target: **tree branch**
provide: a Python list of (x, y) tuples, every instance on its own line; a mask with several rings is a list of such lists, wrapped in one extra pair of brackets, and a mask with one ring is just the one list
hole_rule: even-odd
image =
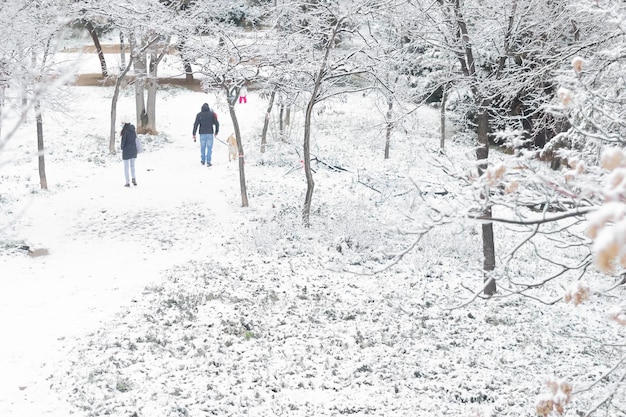
[(592, 212), (597, 209), (594, 207), (589, 207), (589, 208), (566, 213), (562, 215), (546, 218), (534, 220), (519, 220), (499, 218), (494, 217), (478, 216), (470, 216), (472, 219), (490, 222), (511, 224), (522, 225), (530, 225), (545, 224), (569, 218), (584, 215)]

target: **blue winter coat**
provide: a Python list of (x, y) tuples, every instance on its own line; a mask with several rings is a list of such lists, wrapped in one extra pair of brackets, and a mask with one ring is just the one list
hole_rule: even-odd
[(125, 123), (122, 129), (121, 136), (121, 147), (123, 160), (137, 158), (137, 154), (136, 139), (137, 137), (135, 127), (130, 123)]

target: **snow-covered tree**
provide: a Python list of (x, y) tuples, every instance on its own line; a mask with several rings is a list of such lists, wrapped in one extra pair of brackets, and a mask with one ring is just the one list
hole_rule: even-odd
[[(156, 100), (158, 89), (158, 67), (165, 55), (170, 53), (170, 40), (178, 34), (181, 21), (186, 19), (184, 3), (176, 2), (164, 2), (156, 0), (128, 1), (120, 0), (106, 4), (93, 0), (84, 0), (74, 5), (81, 14), (91, 20), (106, 19), (110, 22), (110, 26), (121, 32), (121, 39), (127, 39), (132, 57), (135, 94), (135, 108), (137, 129), (138, 133), (157, 134), (157, 123)], [(116, 123), (112, 119), (112, 126)]]
[(372, 84), (367, 80), (372, 71), (373, 62), (368, 55), (369, 48), (368, 41), (372, 42), (371, 35), (366, 31), (368, 22), (382, 5), (381, 1), (367, 0), (351, 0), (349, 1), (327, 1), (323, 2), (285, 1), (278, 8), (279, 14), (279, 24), (289, 43), (298, 47), (289, 58), (298, 65), (289, 80), (293, 91), (302, 92), (306, 97), (303, 146), (303, 158), (307, 187), (302, 214), (304, 226), (309, 226), (312, 200), (315, 184), (311, 167), (311, 146), (314, 123), (314, 109), (317, 104), (332, 96), (351, 93), (371, 88)]
[[(480, 146), (478, 156), (484, 163), (470, 180), (484, 211), (477, 217), (486, 222), (494, 222), (518, 231), (519, 241), (500, 243), (502, 265), (494, 268), (493, 277), (498, 279), (500, 296), (523, 295), (547, 304), (563, 301), (577, 305), (594, 296), (607, 293), (623, 284), (626, 265), (625, 179), (626, 157), (623, 148), (623, 83), (619, 75), (624, 67), (621, 51), (624, 45), (624, 7), (601, 8), (597, 3), (575, 2), (546, 2), (539, 5), (533, 2), (517, 1), (505, 6), (479, 2), (440, 2), (448, 7), (448, 22), (454, 22), (458, 30), (457, 49), (470, 96), (469, 108), (476, 116)], [(623, 359), (594, 383), (583, 386), (572, 381), (548, 381), (548, 392), (537, 403), (539, 415), (563, 414), (572, 397), (585, 396), (589, 404), (586, 416), (605, 408), (609, 414), (623, 410), (623, 399), (618, 394), (625, 375)], [(516, 154), (488, 158), (491, 139), (509, 144)], [(562, 171), (557, 174), (536, 157), (552, 153), (565, 161)], [(588, 286), (587, 280), (598, 281), (598, 269), (608, 275), (609, 282), (597, 288)], [(624, 306), (620, 304), (607, 315), (623, 326)], [(623, 342), (608, 338), (600, 343), (623, 346)], [(532, 146), (541, 147), (546, 140), (544, 152), (537, 152)], [(488, 39), (503, 48), (491, 49)], [(550, 252), (542, 251), (547, 243), (551, 246)]]
[(0, 140), (0, 150), (26, 118), (29, 109), (35, 108), (36, 131), (40, 184), (42, 189), (48, 188), (45, 166), (44, 125), (43, 110), (60, 107), (62, 95), (60, 87), (66, 80), (62, 66), (54, 61), (54, 56), (60, 35), (71, 17), (64, 2), (52, 0), (41, 0), (37, 1), (19, 1), (3, 6), (0, 15), (1, 22), (0, 35), (4, 40), (0, 50), (0, 62), (2, 77), (2, 91), (9, 87), (16, 97), (22, 97), (18, 120)]
[[(609, 296), (626, 281), (626, 156), (624, 135), (626, 127), (623, 117), (626, 98), (622, 74), (626, 66), (623, 52), (626, 47), (625, 27), (626, 9), (623, 5), (603, 5), (581, 2), (576, 4), (578, 35), (586, 47), (579, 50), (580, 54), (571, 59), (567, 68), (559, 79), (558, 100), (553, 110), (567, 116), (571, 128), (549, 145), (548, 150), (564, 160), (563, 179), (557, 186), (567, 194), (570, 200), (588, 208), (588, 214), (581, 217), (582, 225), (578, 242), (582, 242), (588, 250), (588, 255), (582, 262), (590, 272), (595, 268), (605, 274), (607, 283), (588, 285), (587, 273), (570, 283), (563, 301), (576, 305), (582, 304), (591, 298)], [(621, 359), (592, 383), (572, 381), (572, 396), (585, 396), (591, 405), (587, 409), (585, 416), (598, 414), (619, 415), (624, 413), (623, 385), (626, 373), (623, 337), (616, 340), (612, 334), (597, 343), (620, 348)], [(537, 403), (538, 414), (546, 416), (553, 412), (560, 413), (566, 404), (558, 404), (551, 393), (546, 393)], [(614, 306), (606, 313), (608, 318), (621, 327), (626, 325), (626, 305), (617, 298)]]
[(432, 31), (432, 16), (411, 2), (399, 2), (382, 7), (379, 14), (368, 30), (374, 33), (375, 41), (372, 45), (371, 55), (376, 57), (376, 64), (373, 68), (377, 80), (376, 89), (384, 98), (385, 103), (381, 107), (380, 112), (384, 114), (385, 124), (385, 134), (384, 155), (386, 160), (390, 157), (391, 137), (395, 127), (405, 120), (410, 120), (416, 108), (428, 103), (441, 101), (444, 89), (458, 75), (455, 58), (440, 46), (443, 42), (443, 37), (437, 38)]
[[(427, 16), (431, 30), (413, 33), (456, 59), (456, 74), (452, 73), (449, 82), (459, 98), (455, 100), (456, 112), (464, 117), (474, 134), (477, 142), (476, 152), (477, 162), (473, 175), (480, 181), (474, 182), (478, 206), (482, 223), (485, 293), (493, 296), (496, 290), (494, 271), (496, 267), (496, 254), (493, 225), (488, 219), (492, 216), (494, 204), (493, 194), (499, 191), (493, 187), (492, 175), (498, 171), (490, 163), (490, 146), (506, 137), (515, 147), (532, 147), (541, 144), (557, 133), (546, 134), (547, 130), (555, 131), (558, 120), (545, 111), (544, 105), (551, 102), (556, 95), (555, 80), (559, 69), (573, 52), (576, 44), (576, 38), (571, 21), (573, 12), (563, 2), (538, 2), (519, 0), (504, 4), (493, 1), (438, 0), (435, 7), (429, 2), (416, 2), (416, 13)], [(506, 131), (507, 135), (499, 134)]]

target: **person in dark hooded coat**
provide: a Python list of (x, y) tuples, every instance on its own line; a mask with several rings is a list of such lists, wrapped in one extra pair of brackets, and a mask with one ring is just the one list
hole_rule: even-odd
[[(138, 154), (136, 142), (137, 137), (135, 127), (130, 122), (128, 118), (122, 118), (121, 143), (122, 156), (124, 163), (125, 183), (125, 187), (129, 187), (130, 183), (129, 179), (132, 179), (133, 185), (137, 186), (135, 168), (135, 162)], [(130, 171), (130, 178), (129, 175), (129, 169)]]
[(201, 108), (201, 112), (197, 114), (193, 127), (193, 135), (194, 143), (196, 140), (196, 132), (199, 131), (200, 139), (201, 164), (204, 165), (211, 166), (212, 148), (213, 147), (214, 135), (217, 136), (219, 131), (219, 124), (216, 113), (210, 109), (208, 104), (204, 103)]

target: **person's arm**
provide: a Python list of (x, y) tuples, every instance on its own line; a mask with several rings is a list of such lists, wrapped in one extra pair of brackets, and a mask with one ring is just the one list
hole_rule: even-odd
[(219, 131), (219, 122), (216, 117), (214, 122), (215, 128), (215, 136), (217, 136)]
[(124, 149), (126, 145), (126, 127), (124, 126), (121, 131), (121, 140), (120, 149)]
[(200, 120), (200, 116), (199, 113), (196, 117), (193, 128), (192, 136), (195, 143), (196, 140), (196, 132), (199, 126)]

